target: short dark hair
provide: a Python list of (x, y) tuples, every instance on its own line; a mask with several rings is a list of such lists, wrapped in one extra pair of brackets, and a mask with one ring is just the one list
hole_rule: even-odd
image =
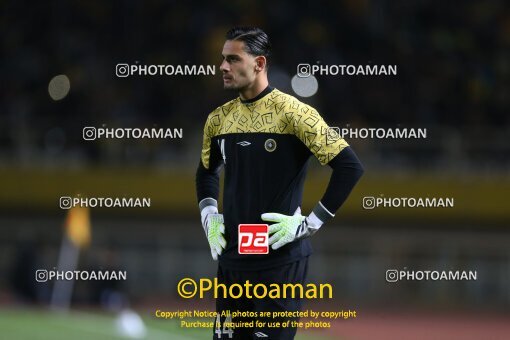
[(271, 54), (271, 44), (268, 36), (262, 29), (253, 27), (235, 27), (227, 32), (226, 37), (227, 40), (234, 40), (243, 41), (245, 44), (245, 51), (250, 54), (254, 56), (264, 56), (268, 61)]

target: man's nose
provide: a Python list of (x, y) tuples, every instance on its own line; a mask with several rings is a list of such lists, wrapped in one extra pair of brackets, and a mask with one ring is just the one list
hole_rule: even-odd
[(223, 72), (228, 72), (229, 70), (229, 66), (227, 62), (225, 61), (227, 60), (223, 60), (220, 66), (220, 70)]

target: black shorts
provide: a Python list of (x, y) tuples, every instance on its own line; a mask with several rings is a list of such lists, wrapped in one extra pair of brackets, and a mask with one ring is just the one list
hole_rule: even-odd
[[(258, 339), (284, 340), (294, 339), (297, 329), (293, 327), (273, 327), (275, 322), (283, 322), (287, 320), (298, 321), (298, 318), (285, 318), (259, 317), (260, 312), (295, 311), (301, 311), (301, 301), (299, 297), (293, 298), (289, 297), (274, 299), (268, 297), (260, 299), (254, 298), (250, 299), (243, 297), (236, 299), (218, 296), (216, 303), (216, 310), (219, 315), (237, 312), (256, 312), (258, 317), (237, 317), (230, 319), (234, 325), (238, 322), (253, 323), (253, 327), (236, 327), (232, 327), (232, 333), (224, 332), (224, 323), (227, 317), (220, 317), (221, 323), (219, 329), (215, 326), (213, 339)], [(263, 282), (270, 291), (270, 284), (275, 283), (280, 285), (285, 283), (300, 284), (305, 284), (308, 266), (308, 257), (289, 264), (264, 270), (254, 271), (230, 270), (219, 265), (217, 277), (219, 282), (229, 286), (235, 283), (243, 286), (248, 279), (252, 286)]]

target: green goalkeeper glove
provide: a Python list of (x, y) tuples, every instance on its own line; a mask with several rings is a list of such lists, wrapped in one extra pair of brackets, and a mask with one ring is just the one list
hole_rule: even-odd
[(213, 206), (207, 206), (201, 210), (202, 224), (207, 238), (209, 243), (213, 260), (217, 260), (219, 255), (221, 255), (222, 251), (226, 246), (226, 241), (224, 237), (225, 229), (223, 215), (218, 213), (217, 207)]
[(289, 243), (312, 235), (316, 233), (323, 223), (313, 212), (307, 217), (301, 215), (301, 211), (299, 207), (293, 216), (290, 216), (277, 213), (265, 213), (261, 215), (262, 220), (272, 222), (277, 222), (277, 223), (270, 225), (268, 231), (271, 236), (268, 241), (274, 251)]

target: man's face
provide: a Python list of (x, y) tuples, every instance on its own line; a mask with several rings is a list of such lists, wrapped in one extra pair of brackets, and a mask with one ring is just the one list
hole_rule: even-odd
[(244, 41), (227, 40), (224, 45), (222, 53), (223, 59), (219, 69), (223, 72), (224, 89), (228, 89), (241, 90), (253, 83), (257, 75), (256, 69), (257, 67), (257, 57), (248, 54), (244, 49)]

